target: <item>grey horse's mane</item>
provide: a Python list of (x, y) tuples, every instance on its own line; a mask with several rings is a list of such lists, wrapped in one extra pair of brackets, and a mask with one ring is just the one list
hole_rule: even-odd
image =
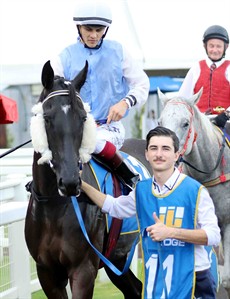
[(202, 129), (206, 132), (207, 136), (209, 136), (210, 139), (218, 137), (217, 136), (216, 134), (217, 130), (215, 130), (213, 125), (210, 119), (203, 113), (202, 113), (196, 105), (193, 105), (192, 107), (194, 110), (195, 117), (200, 119), (200, 126), (203, 126), (199, 128)]

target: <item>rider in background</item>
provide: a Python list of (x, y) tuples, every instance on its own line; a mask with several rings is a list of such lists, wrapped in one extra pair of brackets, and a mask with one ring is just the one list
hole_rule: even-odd
[(188, 72), (179, 91), (179, 95), (188, 98), (199, 91), (202, 86), (203, 88), (203, 92), (197, 105), (200, 111), (208, 115), (217, 115), (214, 120), (215, 124), (221, 127), (225, 126), (226, 121), (230, 119), (230, 61), (225, 59), (225, 53), (229, 43), (229, 36), (227, 30), (221, 26), (217, 25), (213, 25), (204, 32), (203, 39), (203, 45), (207, 54), (207, 58), (196, 63)]
[(77, 75), (84, 66), (87, 59), (89, 66), (88, 72), (85, 84), (81, 89), (80, 94), (83, 101), (89, 104), (91, 112), (94, 117), (97, 124), (97, 143), (94, 153), (116, 173), (124, 183), (133, 188), (140, 175), (133, 173), (128, 164), (117, 151), (121, 148), (124, 142), (125, 134), (125, 130), (121, 121), (128, 113), (128, 110), (135, 106), (140, 107), (146, 102), (149, 90), (149, 80), (146, 74), (127, 52), (125, 48), (119, 43), (115, 41), (104, 39), (109, 28), (112, 22), (112, 14), (110, 8), (105, 2), (91, 1), (83, 1), (78, 3), (73, 19), (76, 25), (79, 34), (77, 42), (67, 47), (55, 58), (51, 62), (55, 74), (71, 80)]

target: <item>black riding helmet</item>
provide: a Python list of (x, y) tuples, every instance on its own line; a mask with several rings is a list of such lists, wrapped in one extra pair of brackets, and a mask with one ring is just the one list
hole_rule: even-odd
[(206, 52), (207, 54), (206, 44), (208, 40), (213, 39), (219, 39), (224, 41), (224, 52), (222, 58), (221, 56), (221, 60), (224, 56), (225, 58), (225, 53), (229, 43), (229, 36), (227, 30), (223, 27), (219, 25), (215, 25), (208, 27), (204, 33), (203, 38), (203, 42), (205, 45)]

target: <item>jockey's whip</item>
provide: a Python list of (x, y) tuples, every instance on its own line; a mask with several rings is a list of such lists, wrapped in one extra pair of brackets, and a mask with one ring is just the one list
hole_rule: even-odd
[(9, 150), (0, 155), (0, 158), (2, 158), (7, 155), (13, 152), (19, 148), (31, 142), (31, 140), (28, 141), (24, 143)]

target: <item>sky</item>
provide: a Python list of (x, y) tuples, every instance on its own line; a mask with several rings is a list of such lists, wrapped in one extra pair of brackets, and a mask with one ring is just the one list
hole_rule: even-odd
[[(207, 27), (214, 24), (222, 25), (230, 32), (230, 0), (185, 0), (107, 0), (111, 6), (113, 14), (113, 23), (106, 38), (115, 39), (123, 43), (133, 57), (139, 60), (145, 68), (190, 67), (193, 62), (206, 56), (202, 44), (202, 36)], [(52, 57), (56, 55), (66, 46), (76, 41), (77, 35), (76, 28), (72, 20), (74, 9), (80, 0), (0, 0), (0, 65), (29, 64), (42, 64)], [(226, 58), (230, 59), (230, 53), (227, 52)]]

